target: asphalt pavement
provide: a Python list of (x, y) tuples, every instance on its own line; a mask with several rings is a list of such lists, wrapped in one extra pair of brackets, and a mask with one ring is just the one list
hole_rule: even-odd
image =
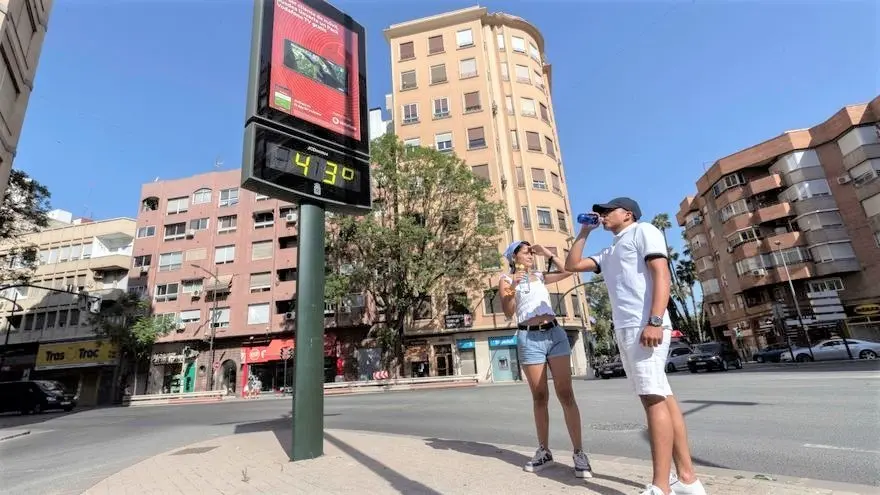
[[(755, 472), (880, 486), (880, 401), (880, 373), (876, 362), (833, 365), (751, 367), (741, 371), (699, 374), (681, 373), (670, 375), (672, 385), (686, 413), (693, 453), (698, 464)], [(31, 434), (0, 442), (0, 483), (7, 494), (78, 494), (115, 472), (151, 456), (195, 442), (229, 434), (264, 431), (290, 421), (290, 400), (265, 400), (131, 408), (117, 407), (28, 416), (0, 416), (0, 432), (27, 429)], [(324, 422), (327, 428), (371, 431), (532, 447), (535, 443), (528, 390), (524, 384), (457, 389), (326, 397)], [(578, 380), (575, 385), (584, 423), (584, 443), (591, 453), (649, 459), (643, 414), (625, 379), (599, 380)], [(551, 447), (562, 455), (570, 449), (559, 406), (551, 399)]]

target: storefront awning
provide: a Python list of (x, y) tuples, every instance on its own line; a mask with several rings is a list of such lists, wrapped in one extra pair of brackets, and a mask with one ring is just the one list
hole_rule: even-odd
[(232, 279), (232, 275), (223, 275), (225, 276), (220, 276), (216, 279), (209, 279), (206, 281), (205, 290), (208, 292), (226, 292), (230, 290)]

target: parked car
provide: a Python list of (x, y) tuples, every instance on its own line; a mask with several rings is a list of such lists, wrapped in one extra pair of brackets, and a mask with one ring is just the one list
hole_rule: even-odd
[(780, 362), (790, 362), (795, 361), (799, 362), (827, 360), (836, 360), (849, 359), (849, 352), (847, 352), (847, 345), (854, 358), (863, 359), (876, 359), (880, 354), (880, 343), (876, 342), (857, 339), (846, 339), (846, 344), (842, 338), (822, 340), (812, 347), (812, 356), (808, 347), (797, 347), (793, 349), (794, 355), (787, 350), (780, 354)]
[(701, 370), (711, 371), (714, 370), (727, 371), (731, 366), (739, 370), (744, 366), (741, 358), (729, 343), (723, 342), (707, 342), (709, 343), (698, 344), (693, 353), (688, 359), (687, 365), (690, 372), (695, 373)]
[(772, 344), (766, 347), (765, 347), (754, 353), (753, 358), (755, 361), (760, 363), (765, 362), (780, 362), (780, 355), (784, 352), (788, 351), (788, 344)]
[(616, 355), (612, 360), (598, 367), (599, 376), (603, 379), (609, 379), (613, 377), (625, 377), (626, 375), (619, 355)]
[(62, 384), (56, 381), (46, 380), (34, 380), (30, 381), (0, 382), (0, 412), (8, 412), (17, 411), (23, 414), (33, 413), (37, 414), (47, 410), (56, 409), (71, 411), (77, 404), (78, 398), (75, 394), (67, 392)]
[(693, 354), (693, 349), (688, 346), (677, 346), (669, 349), (667, 360), (666, 369), (667, 372), (674, 372), (688, 368), (688, 360)]

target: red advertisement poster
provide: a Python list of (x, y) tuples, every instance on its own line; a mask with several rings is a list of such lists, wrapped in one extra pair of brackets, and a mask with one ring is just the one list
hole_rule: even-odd
[(272, 108), (320, 126), (331, 131), (360, 140), (359, 80), (358, 35), (346, 29), (338, 23), (324, 16), (298, 0), (275, 0), (274, 12), (269, 102)]

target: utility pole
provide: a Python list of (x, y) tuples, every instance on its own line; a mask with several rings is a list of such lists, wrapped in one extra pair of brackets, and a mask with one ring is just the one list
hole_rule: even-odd
[[(775, 244), (778, 249), (779, 256), (783, 263), (784, 269), (796, 311), (799, 324), (806, 338), (811, 359), (814, 359), (811, 340), (809, 336), (807, 328), (804, 324), (794, 285), (789, 271), (788, 266), (781, 249), (781, 241), (775, 241)], [(793, 362), (795, 358), (793, 354), (792, 358)]]
[(214, 391), (215, 372), (214, 367), (215, 355), (214, 342), (216, 334), (216, 326), (218, 303), (217, 293), (220, 285), (216, 266), (213, 273), (195, 263), (190, 265), (201, 270), (210, 276), (215, 286), (212, 292), (212, 298), (213, 298), (210, 322), (211, 330), (209, 340), (210, 369), (208, 377), (208, 391)]

